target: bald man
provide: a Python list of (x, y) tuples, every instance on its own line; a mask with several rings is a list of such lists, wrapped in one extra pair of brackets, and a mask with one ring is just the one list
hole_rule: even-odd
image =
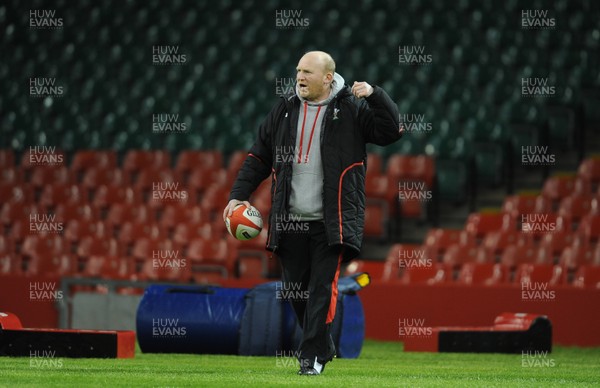
[(223, 213), (223, 218), (227, 217), (240, 203), (250, 207), (249, 198), (263, 180), (272, 175), (271, 212), (269, 218), (269, 235), (266, 248), (276, 254), (282, 265), (282, 289), (296, 291), (290, 300), (303, 332), (299, 353), (300, 375), (318, 375), (322, 373), (326, 363), (335, 358), (336, 348), (330, 332), (336, 309), (340, 265), (356, 257), (360, 252), (363, 234), (365, 203), (366, 143), (372, 143), (383, 146), (393, 143), (401, 137), (397, 106), (382, 89), (364, 82), (354, 82), (352, 87), (346, 86), (343, 77), (336, 72), (336, 64), (330, 55), (321, 51), (311, 51), (302, 56), (296, 67), (296, 93), (282, 98), (273, 108), (259, 128), (256, 140), (239, 172), (230, 194), (230, 200)]

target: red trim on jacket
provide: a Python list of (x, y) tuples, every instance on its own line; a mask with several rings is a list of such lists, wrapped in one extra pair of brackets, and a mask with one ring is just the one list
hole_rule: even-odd
[(341, 200), (342, 192), (342, 186), (343, 178), (347, 171), (356, 166), (365, 164), (362, 161), (361, 162), (357, 162), (352, 164), (345, 169), (344, 170), (341, 174), (339, 179), (338, 196), (338, 209), (339, 225), (339, 229), (340, 243), (344, 242), (343, 241), (343, 236), (342, 229), (343, 231), (342, 212)]
[(338, 281), (340, 272), (340, 268), (342, 259), (343, 248), (342, 248), (339, 255), (338, 259), (338, 263), (335, 275), (331, 285), (332, 289), (332, 292), (327, 316), (326, 323), (327, 324), (331, 323), (334, 319), (336, 311), (337, 304), (338, 290)]
[(251, 153), (248, 153), (248, 156), (256, 158), (257, 160), (264, 164), (265, 164), (263, 160), (259, 157)]
[[(277, 188), (277, 180), (276, 173), (274, 168), (272, 168), (273, 179), (274, 181), (275, 186), (271, 200), (271, 203), (273, 203), (273, 199), (274, 199)], [(268, 234), (268, 238), (266, 242), (266, 247), (268, 247), (270, 242), (271, 235), (270, 230), (270, 224), (268, 229), (269, 233)]]

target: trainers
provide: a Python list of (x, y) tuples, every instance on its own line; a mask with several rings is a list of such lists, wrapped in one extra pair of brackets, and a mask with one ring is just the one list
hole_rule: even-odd
[(317, 375), (321, 374), (314, 368), (310, 367), (306, 368), (300, 368), (299, 372), (298, 370), (298, 375)]
[(299, 375), (317, 375), (321, 374), (324, 369), (325, 365), (318, 362), (317, 357), (313, 360), (307, 359), (303, 359), (299, 360), (300, 362), (300, 369), (298, 372)]

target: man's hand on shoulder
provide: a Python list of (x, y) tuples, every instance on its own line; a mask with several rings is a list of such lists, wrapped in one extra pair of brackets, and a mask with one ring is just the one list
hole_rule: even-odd
[(373, 87), (366, 82), (357, 82), (355, 81), (353, 85), (351, 90), (353, 95), (358, 98), (369, 97), (373, 92)]

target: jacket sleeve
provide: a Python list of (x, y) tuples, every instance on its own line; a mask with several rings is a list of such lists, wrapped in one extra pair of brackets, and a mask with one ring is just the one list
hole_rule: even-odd
[(249, 199), (252, 194), (264, 179), (270, 175), (272, 167), (272, 157), (271, 134), (275, 127), (275, 118), (281, 106), (281, 104), (273, 108), (259, 127), (258, 135), (254, 144), (250, 150), (237, 176), (230, 193), (229, 200), (235, 199), (243, 201)]
[(384, 146), (388, 145), (396, 141), (401, 137), (402, 133), (399, 122), (399, 114), (397, 106), (383, 89), (374, 85), (373, 93), (360, 103), (358, 117), (366, 142)]

